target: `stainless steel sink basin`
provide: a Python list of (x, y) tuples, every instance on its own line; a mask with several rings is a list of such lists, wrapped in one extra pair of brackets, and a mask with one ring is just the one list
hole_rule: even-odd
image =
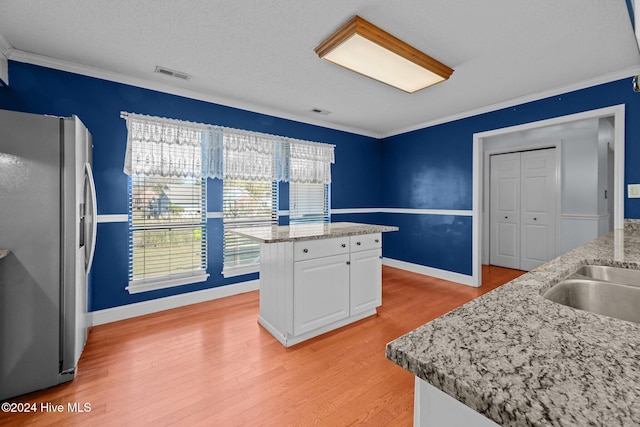
[(587, 265), (582, 267), (562, 281), (545, 292), (542, 296), (549, 300), (578, 309), (633, 322), (640, 323), (640, 270), (635, 270), (613, 267)]

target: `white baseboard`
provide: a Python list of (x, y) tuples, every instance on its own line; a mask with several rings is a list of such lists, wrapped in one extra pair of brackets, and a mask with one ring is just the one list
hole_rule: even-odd
[(94, 326), (108, 323), (175, 308), (206, 301), (213, 300), (252, 291), (259, 290), (259, 280), (252, 280), (235, 284), (182, 294), (106, 309), (88, 313), (88, 321), (89, 325)]
[[(234, 284), (156, 299), (92, 312), (88, 313), (88, 324), (92, 326), (100, 325), (175, 308), (197, 303), (240, 294), (252, 291), (259, 290), (259, 279)], [(470, 286), (474, 286), (472, 276), (465, 275), (453, 272), (406, 262), (388, 258), (383, 258), (383, 265), (401, 269), (416, 273), (421, 274)]]
[(473, 287), (479, 287), (474, 282), (473, 276), (453, 272), (402, 261), (389, 258), (383, 258), (383, 265), (401, 269), (416, 273), (433, 277), (458, 283)]

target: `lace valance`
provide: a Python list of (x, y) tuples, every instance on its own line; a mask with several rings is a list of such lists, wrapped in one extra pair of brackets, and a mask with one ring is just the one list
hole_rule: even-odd
[(334, 155), (334, 146), (326, 144), (298, 142), (289, 140), (288, 144), (289, 148), (288, 159), (288, 181), (299, 183), (312, 183), (329, 184), (331, 181), (331, 164), (335, 162)]
[(125, 158), (124, 172), (129, 175), (137, 175), (171, 177), (202, 177), (202, 155), (201, 151), (202, 129), (160, 121), (139, 119), (135, 117), (127, 117), (128, 137)]
[(335, 162), (333, 145), (299, 140), (254, 132), (126, 113), (121, 114), (127, 120), (128, 135), (124, 171), (128, 175), (132, 174), (150, 176), (155, 176), (233, 179), (327, 184), (331, 182), (331, 164)]

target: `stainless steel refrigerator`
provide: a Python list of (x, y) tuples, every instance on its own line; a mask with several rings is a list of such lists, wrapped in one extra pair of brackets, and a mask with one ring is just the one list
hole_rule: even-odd
[(74, 379), (77, 364), (87, 338), (87, 277), (94, 253), (96, 230), (96, 200), (91, 170), (92, 152), (92, 139), (87, 129), (77, 117), (63, 118), (0, 110), (0, 250), (4, 256), (0, 261), (0, 401)]

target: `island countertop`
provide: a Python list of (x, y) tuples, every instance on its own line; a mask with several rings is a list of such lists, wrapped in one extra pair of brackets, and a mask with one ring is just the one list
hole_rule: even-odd
[(507, 426), (640, 426), (640, 324), (633, 323), (568, 307), (545, 299), (542, 293), (585, 264), (604, 265), (640, 269), (640, 232), (637, 221), (627, 221), (625, 229), (610, 233), (555, 259), (508, 283), (389, 343), (386, 349), (387, 358), (495, 422)]
[(360, 235), (385, 232), (397, 231), (399, 227), (359, 223), (343, 222), (300, 224), (284, 226), (273, 226), (231, 229), (232, 232), (257, 240), (263, 243), (277, 243), (282, 242), (321, 239), (354, 235)]

